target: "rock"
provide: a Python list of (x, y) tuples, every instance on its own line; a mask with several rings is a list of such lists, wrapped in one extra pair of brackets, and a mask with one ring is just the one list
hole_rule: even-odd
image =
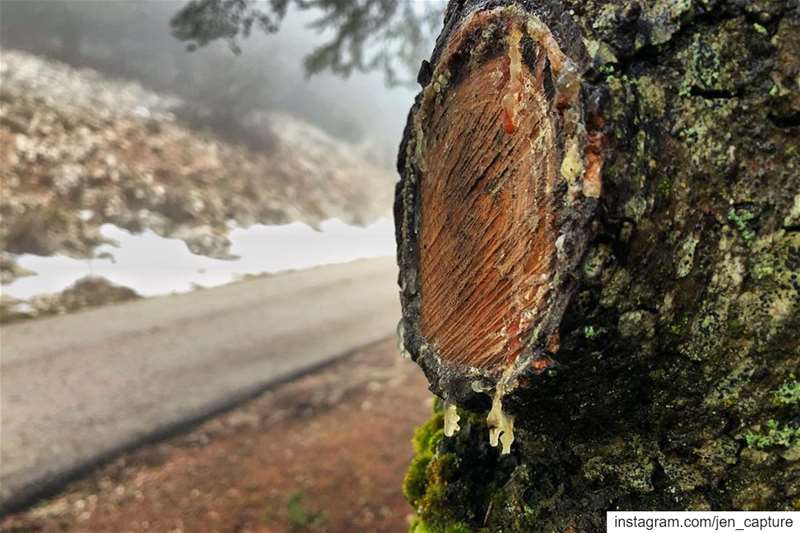
[(230, 254), (229, 251), (230, 242), (226, 235), (208, 226), (193, 227), (183, 226), (173, 233), (173, 236), (184, 241), (191, 252), (195, 254), (208, 256), (219, 259), (234, 259), (237, 257)]
[(0, 283), (5, 284), (9, 284), (20, 277), (35, 275), (35, 273), (29, 270), (19, 266), (14, 256), (6, 253), (0, 253)]
[(116, 285), (101, 277), (87, 276), (79, 280), (59, 294), (33, 298), (33, 305), (37, 315), (55, 314), (79, 310), (84, 308), (132, 300), (140, 297), (135, 291), (129, 288)]

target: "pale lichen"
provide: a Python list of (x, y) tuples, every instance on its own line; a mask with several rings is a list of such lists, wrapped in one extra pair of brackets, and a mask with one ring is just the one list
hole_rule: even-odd
[(796, 193), (794, 197), (792, 206), (789, 212), (784, 219), (783, 223), (784, 227), (796, 226), (800, 225), (800, 193)]
[(698, 239), (694, 234), (690, 234), (681, 242), (676, 255), (677, 266), (676, 267), (676, 277), (680, 279), (685, 277), (691, 273), (693, 265), (695, 252), (698, 241)]

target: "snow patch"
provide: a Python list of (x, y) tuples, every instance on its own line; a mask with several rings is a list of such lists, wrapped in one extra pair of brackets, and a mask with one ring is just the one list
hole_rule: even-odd
[(216, 259), (191, 253), (184, 242), (178, 239), (162, 237), (149, 230), (136, 235), (109, 223), (100, 227), (101, 235), (116, 242), (116, 246), (104, 245), (97, 248), (95, 259), (84, 260), (61, 256), (40, 256), (25, 254), (16, 258), (19, 265), (37, 274), (17, 279), (12, 283), (2, 287), (2, 295), (25, 300), (37, 295), (60, 292), (85, 275), (101, 276), (116, 284), (132, 288), (144, 297), (190, 291), (198, 286), (209, 287), (225, 284), (249, 274), (271, 273), (351, 261), (356, 259), (389, 256), (395, 253), (393, 221), (384, 218), (366, 227), (350, 226), (335, 218), (321, 222), (319, 231), (299, 222), (282, 225), (254, 225), (247, 228), (234, 228), (228, 235), (231, 245), (230, 252), (238, 258), (230, 260)]

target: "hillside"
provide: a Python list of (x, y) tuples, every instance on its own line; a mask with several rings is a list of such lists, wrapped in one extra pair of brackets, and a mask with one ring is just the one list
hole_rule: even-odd
[(5, 255), (0, 263), (5, 283), (14, 279), (14, 254), (65, 255), (90, 258), (103, 239), (98, 228), (106, 222), (136, 233), (146, 230), (184, 240), (193, 252), (216, 257), (227, 256), (227, 231), (233, 227), (301, 221), (315, 226), (333, 216), (347, 223), (363, 224), (389, 213), (394, 179), (390, 171), (366, 162), (352, 145), (334, 139), (316, 127), (285, 114), (265, 113), (259, 120), (270, 124), (271, 149), (260, 151), (226, 142), (217, 136), (189, 128), (174, 117), (181, 101), (173, 96), (155, 94), (134, 83), (109, 79), (94, 70), (73, 68), (21, 52), (4, 50), (0, 62), (0, 147), (2, 196), (0, 200), (0, 244)]

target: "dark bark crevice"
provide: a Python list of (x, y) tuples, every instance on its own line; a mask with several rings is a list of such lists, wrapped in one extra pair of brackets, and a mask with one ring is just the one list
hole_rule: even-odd
[(783, 129), (790, 129), (800, 127), (800, 112), (790, 114), (786, 115), (782, 115), (768, 114), (769, 120), (777, 127)]

